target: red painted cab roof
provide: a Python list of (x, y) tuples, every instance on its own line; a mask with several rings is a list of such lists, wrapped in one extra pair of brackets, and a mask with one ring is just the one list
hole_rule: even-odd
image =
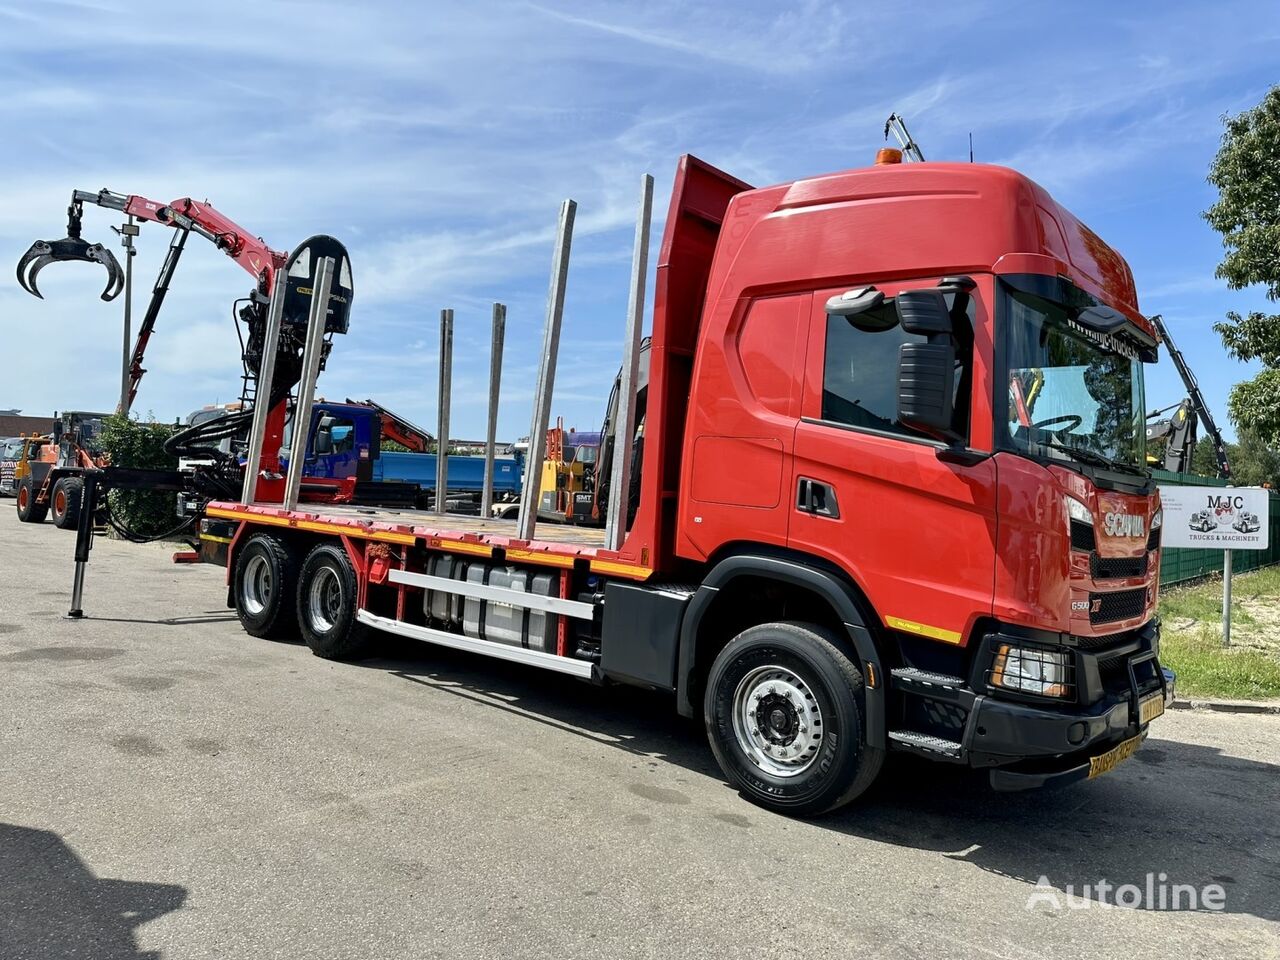
[(725, 219), (716, 279), (748, 289), (828, 279), (838, 283), (857, 275), (884, 278), (970, 272), (1029, 273), (1066, 276), (1079, 287), (1122, 312), (1154, 336), (1154, 331), (1140, 312), (1132, 274), (1125, 260), (1038, 184), (1012, 169), (986, 164), (927, 162), (868, 167), (745, 191), (733, 197)]

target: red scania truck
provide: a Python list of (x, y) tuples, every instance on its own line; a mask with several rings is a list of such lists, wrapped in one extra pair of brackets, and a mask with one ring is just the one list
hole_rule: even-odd
[(524, 540), (510, 521), (316, 504), (209, 503), (202, 534), (228, 568), (229, 596), (245, 629), (256, 637), (299, 633), (320, 657), (356, 658), (378, 630), (602, 682), (672, 691), (680, 714), (702, 718), (723, 773), (751, 802), (802, 816), (831, 810), (865, 791), (891, 749), (990, 771), (994, 787), (1013, 790), (1096, 777), (1131, 755), (1172, 696), (1174, 677), (1158, 663), (1157, 584), (1162, 517), (1157, 490), (1145, 469), (1143, 363), (1156, 360), (1157, 332), (1141, 313), (1126, 261), (1036, 184), (1012, 170), (979, 164), (890, 163), (758, 189), (687, 156), (678, 165), (660, 252), (646, 372), (635, 393), (636, 433), (612, 439), (637, 468), (624, 541), (609, 551), (599, 530), (542, 523)]

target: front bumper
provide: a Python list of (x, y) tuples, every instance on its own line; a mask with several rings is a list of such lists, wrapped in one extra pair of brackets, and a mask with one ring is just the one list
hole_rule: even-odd
[(985, 701), (979, 720), (980, 725), (992, 721), (1005, 737), (1016, 738), (1005, 743), (1020, 742), (1028, 756), (1034, 749), (1044, 754), (990, 769), (990, 780), (994, 789), (1008, 791), (1061, 786), (1089, 778), (1094, 760), (1128, 740), (1147, 737), (1150, 720), (1143, 720), (1144, 703), (1150, 711), (1149, 701), (1159, 699), (1160, 713), (1172, 703), (1175, 695), (1176, 675), (1169, 668), (1160, 668), (1161, 688), (1142, 693), (1136, 701), (1126, 698), (1120, 702), (1100, 704), (1081, 716), (1046, 716), (1044, 711), (1029, 711), (1021, 707), (1011, 711), (1009, 703), (993, 708), (994, 701)]
[[(974, 651), (967, 680), (954, 679), (954, 685), (943, 684), (944, 677), (935, 674), (928, 683), (894, 683), (901, 692), (912, 694), (902, 704), (907, 727), (920, 733), (896, 736), (900, 747), (991, 772), (992, 783), (997, 789), (1016, 790), (1067, 783), (1088, 777), (1097, 765), (1090, 762), (1129, 741), (1140, 741), (1150, 724), (1172, 701), (1176, 684), (1174, 673), (1158, 664), (1159, 624), (1154, 620), (1138, 629), (1102, 638), (1030, 636), (1006, 627), (985, 635)], [(1001, 645), (1039, 646), (1068, 653), (1068, 699), (1055, 700), (1007, 691), (992, 685), (992, 664)], [(1125, 748), (1126, 754), (1136, 747), (1136, 742)]]

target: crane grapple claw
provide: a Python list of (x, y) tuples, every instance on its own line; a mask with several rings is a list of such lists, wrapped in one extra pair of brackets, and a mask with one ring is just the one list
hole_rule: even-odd
[(105, 266), (108, 273), (107, 283), (101, 295), (102, 301), (111, 301), (121, 292), (124, 282), (124, 271), (114, 254), (101, 244), (91, 244), (77, 237), (69, 236), (61, 240), (53, 241), (36, 241), (20, 260), (17, 267), (17, 279), (22, 288), (38, 298), (44, 299), (36, 284), (37, 274), (51, 262), (71, 261), (97, 262)]

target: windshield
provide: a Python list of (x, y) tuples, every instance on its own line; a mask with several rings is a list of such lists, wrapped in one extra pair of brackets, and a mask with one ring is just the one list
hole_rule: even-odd
[(1008, 371), (1005, 446), (1047, 459), (1071, 460), (1145, 471), (1145, 408), (1142, 365), (1135, 352), (1110, 338), (1088, 331), (1073, 322), (1073, 309), (1005, 286), (1002, 294), (1005, 359)]

